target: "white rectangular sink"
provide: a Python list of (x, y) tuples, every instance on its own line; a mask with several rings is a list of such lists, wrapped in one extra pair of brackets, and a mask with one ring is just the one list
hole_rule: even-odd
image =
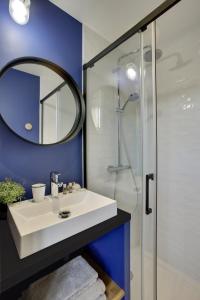
[[(116, 201), (93, 192), (83, 189), (67, 195), (59, 195), (59, 198), (46, 197), (42, 202), (36, 203), (31, 200), (28, 200), (9, 205), (8, 212), (8, 219), (14, 241), (20, 257), (21, 259), (39, 251), (47, 247), (65, 239), (117, 215), (117, 206)], [(59, 211), (67, 211), (71, 213), (69, 217), (63, 220), (59, 215)]]

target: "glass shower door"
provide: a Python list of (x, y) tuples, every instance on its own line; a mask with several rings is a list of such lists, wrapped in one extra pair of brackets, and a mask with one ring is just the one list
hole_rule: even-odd
[(120, 208), (132, 214), (131, 227), (131, 299), (141, 300), (141, 280), (142, 276), (141, 272), (142, 248), (142, 220), (143, 216), (142, 211), (142, 182), (143, 178), (142, 161), (142, 132), (141, 109), (141, 34), (137, 33), (132, 37), (100, 60), (91, 68), (87, 70), (87, 186), (89, 189), (117, 200), (119, 209)]
[(156, 189), (156, 182), (157, 178), (156, 171), (156, 105), (155, 62), (157, 50), (155, 52), (155, 22), (148, 26), (146, 30), (140, 35), (142, 35), (142, 109), (143, 131), (143, 199), (143, 227), (142, 234), (143, 232), (142, 247), (142, 300), (156, 300), (157, 293), (156, 280), (157, 273), (156, 264)]
[(156, 212), (155, 189), (156, 179), (155, 140), (156, 134), (155, 122), (156, 118), (155, 99), (155, 24), (151, 24), (145, 31), (136, 34), (100, 60), (91, 68), (87, 70), (87, 187), (91, 190), (112, 198), (116, 200), (119, 208), (131, 213), (131, 285), (131, 300), (155, 300), (156, 292), (156, 254), (155, 250), (156, 234)]

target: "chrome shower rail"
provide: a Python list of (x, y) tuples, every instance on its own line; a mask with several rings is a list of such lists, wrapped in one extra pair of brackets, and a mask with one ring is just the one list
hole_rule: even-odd
[(182, 0), (167, 0), (164, 2), (159, 6), (143, 19), (134, 26), (124, 34), (102, 51), (89, 61), (88, 63), (84, 64), (83, 69), (85, 70), (94, 66), (94, 64), (105, 56), (116, 48), (121, 44), (138, 32), (140, 31), (144, 31), (147, 27), (147, 26), (158, 18), (175, 5)]

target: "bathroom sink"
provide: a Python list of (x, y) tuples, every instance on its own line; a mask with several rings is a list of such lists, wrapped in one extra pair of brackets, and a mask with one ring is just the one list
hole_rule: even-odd
[[(53, 198), (49, 195), (41, 202), (36, 203), (31, 200), (24, 201), (9, 205), (8, 210), (8, 220), (12, 234), (19, 256), (21, 259), (78, 233), (117, 215), (117, 206), (116, 201), (85, 189), (81, 189), (80, 191), (65, 195), (61, 195), (57, 198)], [(71, 212), (67, 214), (67, 218), (60, 218), (59, 212)]]

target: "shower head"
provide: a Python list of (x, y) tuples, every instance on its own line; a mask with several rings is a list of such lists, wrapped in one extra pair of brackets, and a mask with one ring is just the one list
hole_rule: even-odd
[[(129, 53), (124, 54), (120, 56), (117, 63), (117, 67), (113, 70), (113, 73), (117, 73), (121, 68), (120, 69), (120, 64), (121, 60), (122, 60), (129, 57), (130, 56), (135, 55), (139, 53), (140, 53), (140, 49), (137, 49), (137, 50), (129, 52)], [(143, 47), (144, 53), (144, 61), (147, 62), (152, 62), (152, 49), (151, 45), (147, 45)], [(156, 60), (158, 60), (162, 57), (163, 53), (161, 49), (156, 49)]]
[(130, 94), (130, 95), (126, 101), (121, 109), (123, 111), (128, 103), (129, 102), (134, 102), (138, 100), (139, 98), (139, 94), (135, 92), (132, 94)]
[[(144, 54), (144, 61), (147, 62), (152, 62), (152, 49), (149, 45), (149, 48), (148, 46), (149, 50), (147, 50)], [(163, 53), (161, 49), (156, 49), (156, 53), (155, 54), (156, 60), (159, 60), (161, 58)]]

